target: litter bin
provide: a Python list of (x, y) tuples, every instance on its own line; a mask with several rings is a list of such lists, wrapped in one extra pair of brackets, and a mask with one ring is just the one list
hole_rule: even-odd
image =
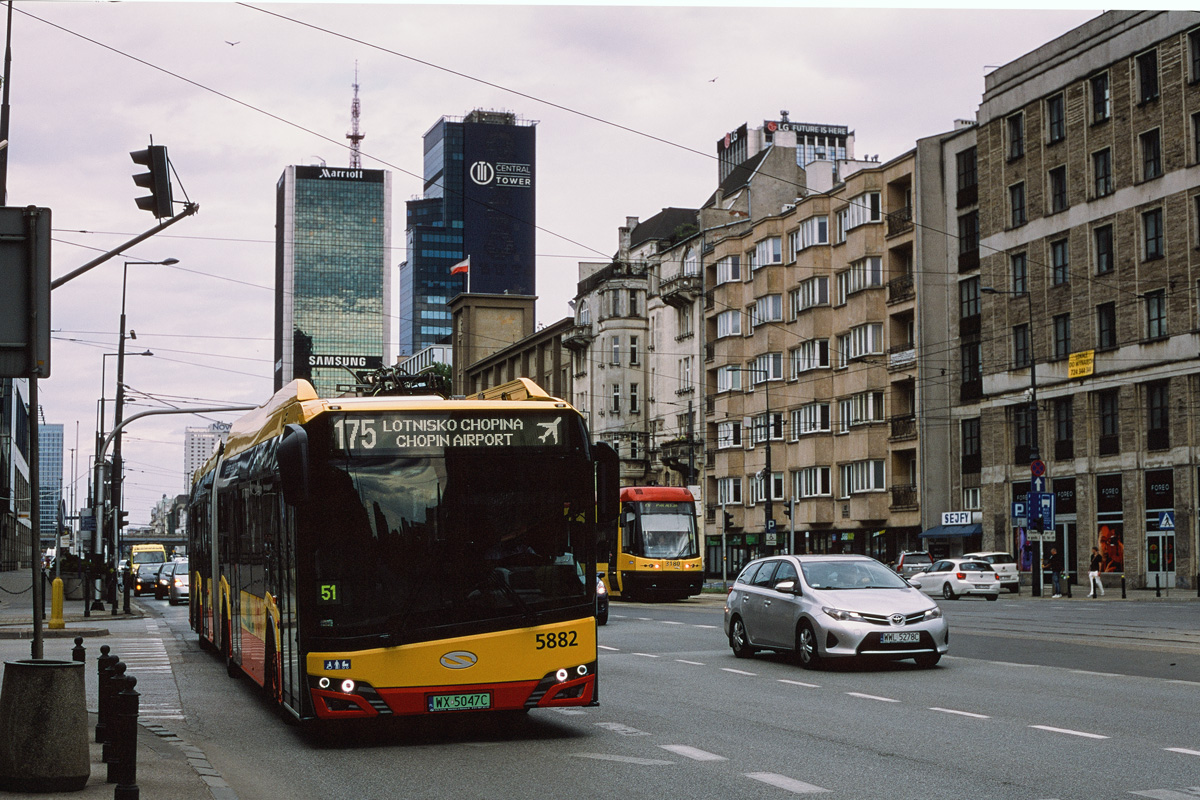
[(86, 787), (91, 772), (88, 738), (84, 662), (32, 659), (5, 662), (0, 699), (0, 790), (19, 792), (56, 792), (79, 791)]

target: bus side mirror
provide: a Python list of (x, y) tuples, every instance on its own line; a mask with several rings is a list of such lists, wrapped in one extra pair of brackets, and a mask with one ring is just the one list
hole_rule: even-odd
[(595, 443), (593, 447), (596, 481), (597, 503), (597, 522), (602, 525), (608, 525), (617, 521), (620, 511), (619, 456), (611, 446), (605, 443)]
[(300, 505), (307, 501), (309, 492), (308, 435), (300, 425), (292, 423), (286, 426), (279, 444), (277, 454), (282, 493), (285, 503), (294, 506)]

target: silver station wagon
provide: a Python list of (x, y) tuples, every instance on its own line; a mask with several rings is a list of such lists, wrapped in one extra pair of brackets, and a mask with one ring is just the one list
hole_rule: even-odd
[(948, 626), (938, 605), (878, 560), (861, 555), (783, 555), (754, 560), (740, 572), (727, 597), (724, 615), (724, 629), (735, 657), (749, 657), (760, 649), (791, 653), (806, 668), (816, 668), (824, 659), (857, 657), (898, 660), (912, 658), (920, 667), (933, 667), (948, 649)]

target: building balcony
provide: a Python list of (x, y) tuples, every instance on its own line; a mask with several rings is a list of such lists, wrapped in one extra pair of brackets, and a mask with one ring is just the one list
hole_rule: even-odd
[(681, 473), (691, 481), (690, 476), (700, 467), (703, 459), (702, 449), (702, 443), (698, 440), (683, 437), (662, 443), (660, 451), (660, 459), (664, 466)]
[(917, 510), (919, 506), (918, 486), (910, 484), (908, 485), (899, 485), (890, 487), (891, 503), (890, 509), (894, 511), (907, 510)]
[(889, 439), (892, 441), (903, 440), (916, 438), (917, 434), (916, 418), (914, 414), (893, 416), (890, 421), (890, 434)]
[(679, 273), (664, 280), (660, 286), (660, 295), (665, 303), (672, 306), (681, 308), (690, 306), (700, 297), (702, 290), (702, 280), (700, 274), (693, 274)]
[(912, 366), (916, 361), (916, 351), (915, 344), (911, 343), (898, 344), (889, 349), (888, 358), (888, 370), (900, 369)]
[(572, 350), (581, 351), (586, 350), (594, 338), (590, 324), (576, 324), (567, 329), (562, 338), (563, 345)]
[(911, 299), (915, 296), (914, 279), (912, 274), (905, 274), (890, 280), (888, 284), (888, 304), (896, 303)]
[(887, 214), (887, 237), (898, 235), (909, 231), (913, 229), (912, 207), (906, 207)]

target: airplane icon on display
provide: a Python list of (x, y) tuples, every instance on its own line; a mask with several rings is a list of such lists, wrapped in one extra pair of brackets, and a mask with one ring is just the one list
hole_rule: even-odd
[(553, 435), (553, 444), (559, 444), (558, 427), (562, 418), (558, 417), (553, 422), (543, 423), (538, 423), (539, 427), (544, 429), (544, 433), (541, 435), (539, 440), (543, 443), (547, 441), (547, 438)]

